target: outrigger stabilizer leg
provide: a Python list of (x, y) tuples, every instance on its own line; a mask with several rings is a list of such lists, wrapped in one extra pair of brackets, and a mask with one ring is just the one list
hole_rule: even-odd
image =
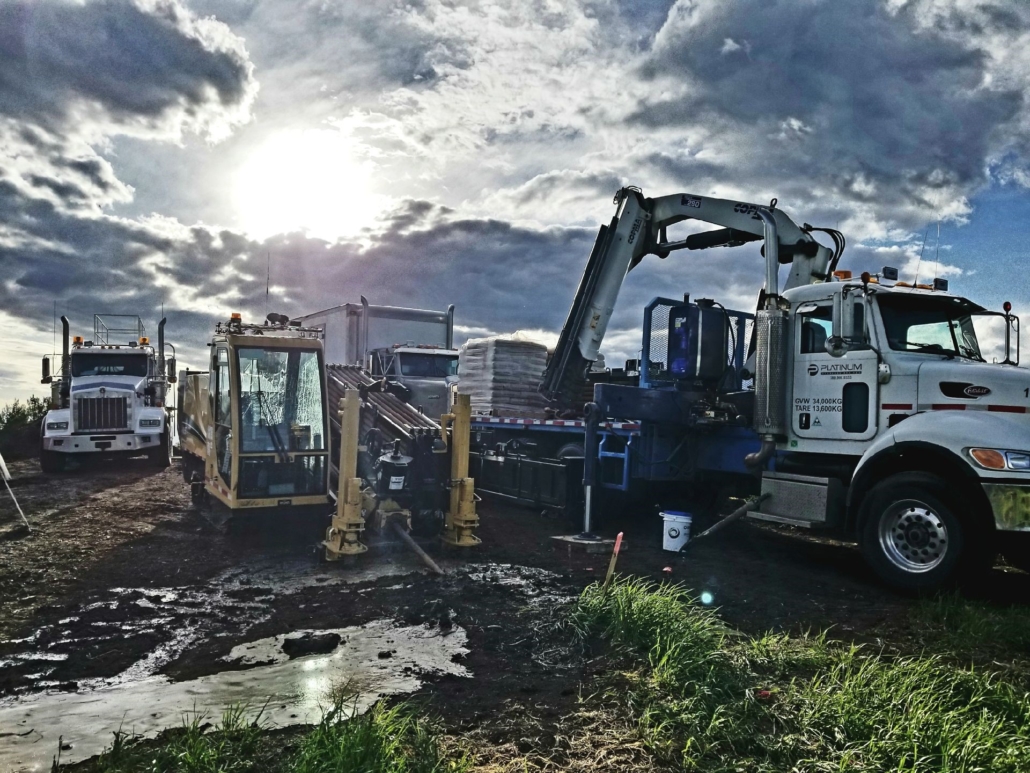
[(368, 548), (361, 540), (361, 533), (365, 527), (362, 511), (362, 481), (357, 475), (358, 448), (360, 429), (360, 399), (357, 390), (348, 389), (339, 403), (339, 415), (341, 442), (339, 466), (339, 485), (336, 511), (323, 543), (327, 561), (334, 561), (364, 553)]
[(474, 547), (482, 542), (473, 532), (480, 525), (475, 506), (474, 479), (468, 477), (471, 424), (471, 399), (469, 395), (458, 393), (455, 397), (451, 413), (442, 417), (442, 437), (447, 438), (448, 423), (450, 427), (451, 474), (450, 487), (450, 505), (446, 516), (442, 542), (446, 545), (457, 547)]

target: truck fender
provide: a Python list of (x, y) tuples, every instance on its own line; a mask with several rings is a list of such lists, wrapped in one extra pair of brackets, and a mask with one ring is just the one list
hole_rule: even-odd
[[(857, 526), (858, 516), (866, 493), (881, 480), (899, 472), (922, 471), (934, 474), (960, 485), (972, 499), (977, 511), (987, 522), (991, 522), (989, 504), (981, 485), (981, 477), (963, 455), (963, 450), (971, 446), (992, 444), (990, 438), (1009, 437), (1018, 424), (1006, 416), (984, 412), (940, 412), (917, 413), (898, 424), (874, 442), (862, 456), (853, 474), (847, 495), (847, 529), (852, 532)], [(1030, 433), (1020, 427), (1019, 435), (1026, 435), (1026, 447), (1030, 448)]]

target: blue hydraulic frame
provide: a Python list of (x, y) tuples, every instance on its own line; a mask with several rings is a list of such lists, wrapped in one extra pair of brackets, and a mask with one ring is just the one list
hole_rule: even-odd
[(602, 431), (597, 455), (599, 460), (609, 458), (622, 460), (622, 478), (621, 483), (614, 483), (604, 482), (602, 466), (600, 487), (627, 492), (630, 487), (630, 469), (632, 449), (635, 434), (629, 434), (624, 445), (622, 452), (606, 450), (606, 443), (614, 433)]
[[(750, 429), (726, 427), (718, 442), (710, 443), (707, 450), (699, 460), (699, 468), (704, 469), (747, 472), (742, 461), (745, 454), (758, 448), (757, 436)], [(603, 464), (604, 459), (621, 460), (621, 482), (605, 482), (602, 469), (599, 484), (602, 488), (627, 492), (630, 488), (633, 460), (638, 445), (635, 441), (640, 437), (640, 430), (621, 430), (605, 429), (602, 424), (598, 429), (597, 461)], [(656, 310), (660, 307), (672, 308), (685, 305), (684, 299), (656, 297), (645, 308), (644, 313), (639, 388), (675, 391), (673, 379), (652, 378), (652, 364), (661, 367), (654, 369), (656, 373), (665, 371), (665, 360), (655, 363), (651, 362), (652, 327)], [(733, 327), (733, 364), (738, 373), (743, 366), (747, 344), (747, 324), (754, 319), (754, 315), (727, 309)], [(478, 423), (473, 416), (472, 425), (475, 430), (494, 430), (561, 433), (583, 437), (583, 429), (557, 425), (529, 425)], [(613, 436), (625, 442), (621, 450), (611, 450)], [(624, 417), (631, 421), (634, 417)]]
[[(675, 299), (658, 296), (654, 298), (644, 309), (639, 385), (640, 389), (675, 389), (675, 383), (670, 379), (655, 378), (653, 373), (664, 371), (667, 362), (652, 362), (652, 342), (655, 311), (661, 307), (669, 309), (686, 305), (689, 301), (685, 298)], [(733, 468), (737, 460), (758, 445), (752, 432), (732, 430), (723, 437), (723, 442), (712, 444), (701, 466), (713, 469)], [(622, 491), (629, 491), (634, 450), (634, 438), (638, 433), (629, 435), (621, 452), (608, 450), (607, 441), (612, 433), (601, 430), (597, 456), (599, 461), (606, 459), (622, 459), (622, 479), (620, 483), (604, 482), (602, 473), (600, 485), (604, 488)], [(753, 314), (726, 309), (732, 327), (733, 361), (734, 369), (738, 375), (736, 385), (739, 390), (742, 386), (739, 374), (746, 357), (748, 323), (754, 320)], [(663, 324), (665, 329), (658, 333), (668, 335), (667, 318)]]
[[(639, 387), (644, 389), (665, 388), (675, 388), (672, 379), (654, 379), (652, 375), (652, 364), (664, 370), (666, 361), (653, 362), (651, 347), (653, 335), (653, 319), (655, 310), (661, 307), (681, 307), (690, 302), (683, 299), (674, 299), (663, 297), (655, 297), (645, 308), (644, 312), (642, 336), (642, 356), (639, 370), (640, 374)], [(734, 368), (738, 373), (743, 366), (747, 344), (747, 324), (755, 319), (753, 314), (726, 309), (734, 332), (732, 338), (734, 346), (733, 357)], [(668, 336), (666, 319), (664, 334)]]

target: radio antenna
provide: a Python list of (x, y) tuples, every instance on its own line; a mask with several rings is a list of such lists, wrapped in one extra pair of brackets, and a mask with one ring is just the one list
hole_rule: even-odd
[(266, 317), (269, 312), (269, 299), (270, 277), (270, 249), (266, 254), (267, 257), (266, 262)]
[(937, 278), (939, 259), (940, 233), (941, 220), (938, 214), (937, 227), (937, 241), (935, 253), (935, 259), (934, 282)]
[(914, 279), (912, 284), (914, 288), (918, 283), (918, 279), (919, 269), (921, 264), (921, 260), (927, 237), (929, 228), (929, 224), (924, 232), (924, 236), (920, 250), (919, 257), (917, 261), (917, 265)]

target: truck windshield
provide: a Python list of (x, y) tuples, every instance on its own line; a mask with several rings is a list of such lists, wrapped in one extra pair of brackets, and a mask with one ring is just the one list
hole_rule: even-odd
[(143, 377), (148, 374), (148, 358), (146, 354), (118, 354), (103, 352), (89, 353), (76, 353), (72, 355), (71, 369), (73, 377), (83, 377), (109, 375)]
[(405, 352), (399, 355), (401, 375), (409, 377), (444, 377), (457, 375), (458, 361), (457, 356), (436, 354), (414, 354)]
[(983, 310), (964, 299), (948, 297), (934, 297), (905, 294), (879, 294), (877, 298), (889, 345), (893, 350), (961, 357), (983, 361), (972, 319), (974, 313)]
[(242, 453), (260, 453), (311, 450), (323, 450), (327, 447), (324, 432), (325, 419), (320, 360), (317, 352), (297, 349), (269, 349), (253, 347), (242, 347), (237, 350), (240, 385), (240, 428)]

